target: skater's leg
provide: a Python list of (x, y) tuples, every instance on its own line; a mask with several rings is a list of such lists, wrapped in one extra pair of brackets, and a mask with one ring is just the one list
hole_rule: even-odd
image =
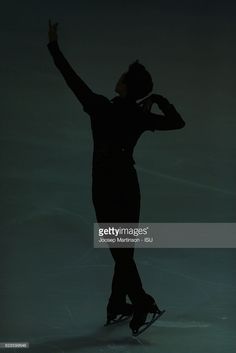
[(143, 299), (145, 295), (145, 291), (143, 289), (141, 280), (134, 260), (134, 248), (110, 248), (111, 253), (115, 261), (115, 266), (113, 278), (112, 283), (112, 293), (109, 302), (120, 302), (120, 298), (122, 301), (124, 297), (127, 293), (130, 299), (132, 304), (136, 304)]
[(117, 254), (121, 249), (110, 248), (111, 254), (114, 260), (115, 265), (114, 266), (114, 271), (112, 281), (112, 287), (111, 294), (109, 300), (109, 305), (111, 306), (116, 305), (120, 305), (126, 303), (127, 289), (122, 277), (122, 274), (120, 270), (118, 261), (117, 260)]
[[(106, 180), (104, 187), (101, 187), (100, 182), (104, 183), (103, 177), (98, 183), (93, 181), (93, 201), (95, 208), (97, 220), (98, 223), (139, 223), (140, 203), (140, 193), (137, 175), (135, 169), (133, 169), (117, 175), (117, 169), (114, 175), (114, 179)], [(141, 280), (133, 257), (134, 255), (134, 248), (110, 248), (111, 252), (115, 262), (114, 274), (112, 282), (112, 291), (109, 302), (124, 302), (127, 293), (132, 303), (136, 306), (145, 301), (145, 291), (143, 290)], [(105, 189), (107, 193), (103, 193)]]
[(122, 290), (126, 288), (127, 293), (133, 305), (132, 310), (133, 315), (132, 319), (130, 323), (130, 327), (134, 333), (145, 323), (148, 313), (156, 313), (161, 312), (157, 305), (153, 297), (145, 292), (142, 286), (142, 283), (134, 259), (134, 248), (109, 248), (115, 261), (115, 269), (112, 284), (112, 293), (110, 297), (108, 307), (108, 311), (112, 312), (112, 308), (118, 308), (120, 302), (119, 300), (122, 296)]
[[(112, 292), (110, 300), (119, 296), (124, 297), (127, 293), (132, 303), (135, 303), (135, 297), (143, 294), (143, 290), (141, 281), (134, 259), (134, 248), (117, 248), (111, 247), (110, 250), (115, 263), (114, 273), (112, 283)], [(117, 184), (113, 186), (117, 191), (115, 202), (113, 204), (113, 217), (116, 223), (123, 223), (124, 225), (129, 222), (129, 228), (132, 222), (135, 228), (139, 224), (140, 204), (140, 190), (136, 170), (132, 168), (124, 174), (123, 171), (117, 180)], [(119, 185), (119, 190), (116, 189)]]

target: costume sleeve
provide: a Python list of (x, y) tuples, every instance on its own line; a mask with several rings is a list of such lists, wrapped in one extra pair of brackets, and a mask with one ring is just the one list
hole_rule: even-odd
[[(61, 73), (70, 89), (71, 89), (83, 106), (85, 112), (94, 110), (97, 107), (101, 107), (101, 101), (103, 100), (98, 97), (104, 97), (94, 93), (87, 85), (77, 74), (73, 69), (62, 53), (60, 49), (57, 41), (56, 40), (47, 44), (48, 49), (52, 56), (55, 64), (58, 69)], [(104, 103), (104, 98), (103, 101)]]
[(147, 113), (144, 113), (144, 120), (145, 130), (155, 131), (156, 130), (171, 130), (180, 129), (184, 127), (185, 126), (185, 122), (172, 104), (167, 105), (162, 111), (165, 114), (156, 114), (151, 112)]

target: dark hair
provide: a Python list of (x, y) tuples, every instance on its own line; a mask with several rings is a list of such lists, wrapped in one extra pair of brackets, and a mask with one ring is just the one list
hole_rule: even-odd
[(124, 82), (127, 86), (128, 93), (127, 91), (128, 96), (136, 100), (143, 98), (151, 92), (153, 88), (153, 83), (152, 78), (150, 74), (143, 65), (139, 63), (139, 60), (136, 60), (136, 61), (129, 65), (129, 70), (125, 74)]

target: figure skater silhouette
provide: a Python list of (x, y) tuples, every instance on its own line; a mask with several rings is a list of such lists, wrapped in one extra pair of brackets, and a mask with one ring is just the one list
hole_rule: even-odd
[[(157, 93), (147, 96), (153, 89), (153, 82), (150, 74), (138, 60), (129, 65), (129, 69), (122, 74), (115, 87), (116, 96), (110, 100), (102, 95), (94, 93), (72, 68), (62, 53), (58, 44), (57, 23), (52, 24), (50, 20), (48, 33), (49, 39), (47, 46), (53, 58), (55, 64), (61, 73), (69, 87), (83, 106), (83, 110), (90, 116), (94, 147), (92, 169), (92, 198), (98, 224), (111, 222), (116, 223), (138, 223), (140, 211), (140, 190), (136, 170), (134, 166), (133, 151), (138, 140), (144, 131), (171, 130), (183, 128), (185, 123), (173, 105), (169, 103), (167, 99)], [(108, 322), (116, 318), (118, 314), (133, 315), (129, 327), (134, 331), (143, 325), (149, 312), (153, 312), (159, 309), (153, 297), (145, 292), (134, 260), (134, 248), (109, 248), (115, 263), (111, 294), (107, 306), (107, 318)], [(156, 114), (151, 112), (151, 107), (155, 102), (164, 114)], [(131, 303), (126, 302), (127, 294)], [(142, 99), (139, 103), (135, 101)]]

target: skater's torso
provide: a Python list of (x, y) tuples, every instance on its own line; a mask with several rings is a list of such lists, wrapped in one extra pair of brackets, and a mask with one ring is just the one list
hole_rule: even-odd
[(94, 144), (93, 159), (93, 175), (94, 177), (112, 170), (121, 170), (125, 173), (134, 168), (135, 161), (134, 161), (133, 156), (134, 148), (139, 138), (145, 129), (141, 112), (135, 101), (126, 100), (117, 96), (110, 101), (104, 99), (104, 107), (97, 114), (95, 113), (90, 114), (92, 131)]
[(145, 129), (141, 118), (142, 114), (138, 110), (139, 108), (135, 102), (125, 100), (118, 97), (114, 98), (111, 102), (104, 97), (104, 106), (96, 111), (96, 109), (90, 114), (92, 131), (94, 143), (92, 174), (92, 196), (98, 222), (138, 222), (140, 206), (140, 190), (136, 171), (134, 167), (135, 162), (133, 158), (133, 154), (135, 146), (140, 136)]

